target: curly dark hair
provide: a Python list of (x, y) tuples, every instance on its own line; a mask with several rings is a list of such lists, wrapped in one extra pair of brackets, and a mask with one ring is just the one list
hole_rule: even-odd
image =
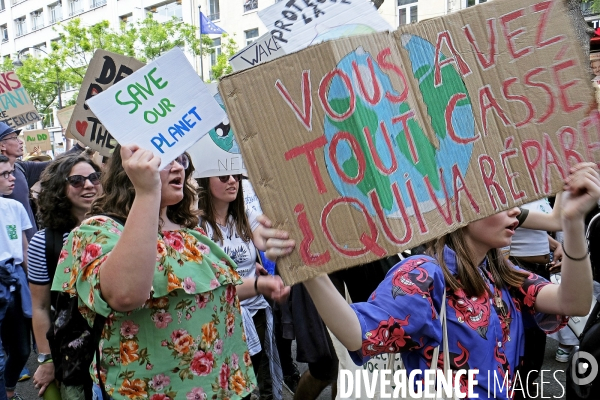
[(40, 180), (41, 189), (38, 196), (37, 203), (38, 207), (37, 216), (43, 226), (47, 228), (66, 231), (71, 230), (77, 226), (78, 222), (71, 214), (72, 203), (67, 197), (66, 193), (68, 184), (66, 180), (74, 166), (82, 162), (90, 165), (96, 172), (100, 172), (100, 167), (96, 164), (87, 156), (76, 154), (69, 154), (58, 157), (49, 164), (41, 175)]
[[(124, 170), (120, 153), (121, 146), (119, 144), (115, 149), (104, 170), (101, 181), (104, 189), (103, 194), (96, 199), (92, 205), (90, 215), (107, 215), (125, 223), (135, 198), (135, 189), (131, 181)], [(167, 216), (170, 221), (190, 229), (197, 227), (198, 223), (198, 219), (197, 212), (192, 211), (192, 206), (195, 200), (195, 189), (189, 182), (190, 177), (194, 171), (194, 167), (191, 161), (191, 157), (186, 153), (190, 162), (188, 167), (185, 171), (185, 183), (183, 189), (183, 199), (178, 203), (167, 207)]]
[[(214, 208), (213, 199), (210, 190), (210, 178), (206, 177), (197, 179), (199, 187), (198, 192), (198, 207), (200, 211), (202, 228), (206, 230), (207, 224), (210, 225), (213, 231), (213, 237), (211, 238), (214, 242), (219, 243), (223, 241), (223, 237), (221, 231), (216, 221), (216, 216)], [(252, 231), (247, 217), (245, 211), (245, 206), (242, 181), (240, 179), (239, 188), (235, 200), (230, 203), (228, 208), (227, 223), (231, 225), (229, 228), (231, 232), (235, 229), (238, 236), (246, 242), (252, 241)], [(230, 223), (229, 216), (233, 217)]]

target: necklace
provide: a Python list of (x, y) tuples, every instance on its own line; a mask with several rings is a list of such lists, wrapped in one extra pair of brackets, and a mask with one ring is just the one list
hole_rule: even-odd
[(508, 313), (503, 300), (502, 299), (502, 292), (496, 286), (493, 277), (487, 267), (488, 265), (486, 261), (482, 269), (482, 274), (487, 284), (492, 286), (493, 290), (494, 304), (498, 311), (502, 316), (502, 317), (506, 317)]

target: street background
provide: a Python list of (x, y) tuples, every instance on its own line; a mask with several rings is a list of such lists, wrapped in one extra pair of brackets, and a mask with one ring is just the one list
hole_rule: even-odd
[[(548, 338), (546, 348), (543, 370), (561, 371), (556, 374), (557, 379), (561, 381), (562, 387), (553, 377), (553, 373), (544, 373), (544, 379), (547, 383), (543, 385), (543, 393), (538, 393), (537, 397), (531, 392), (532, 398), (561, 399), (565, 398), (564, 388), (565, 382), (565, 372), (567, 367), (567, 363), (560, 363), (555, 360), (555, 354), (558, 344), (555, 340)], [(37, 392), (33, 387), (32, 379), (19, 383), (17, 387), (17, 392), (26, 400), (33, 400), (38, 399)], [(32, 376), (37, 367), (36, 353), (32, 352), (27, 364)], [(318, 400), (331, 400), (331, 388), (329, 387), (319, 396)], [(284, 386), (284, 400), (293, 400), (293, 396)], [(307, 369), (307, 365), (299, 363), (298, 366), (302, 373)], [(293, 342), (293, 352), (295, 356), (295, 342)]]

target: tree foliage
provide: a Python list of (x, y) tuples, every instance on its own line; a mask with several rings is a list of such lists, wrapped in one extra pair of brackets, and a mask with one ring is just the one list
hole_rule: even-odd
[[(39, 112), (43, 114), (48, 113), (51, 106), (58, 106), (57, 82), (64, 89), (67, 84), (72, 88), (79, 88), (95, 50), (101, 49), (133, 57), (144, 62), (152, 61), (174, 47), (181, 47), (195, 56), (212, 52), (212, 40), (206, 35), (197, 36), (198, 28), (174, 18), (165, 22), (160, 22), (154, 19), (151, 13), (146, 18), (132, 23), (123, 23), (117, 28), (111, 28), (107, 20), (91, 26), (85, 26), (78, 17), (54, 28), (58, 32), (59, 38), (51, 42), (51, 48), (44, 54), (36, 54), (31, 50), (18, 56), (23, 65), (15, 68), (12, 64), (12, 60), (6, 59), (0, 67), (3, 71), (15, 70), (18, 76)], [(61, 100), (63, 107), (76, 100), (76, 92), (70, 101)]]
[(237, 43), (235, 42), (234, 38), (225, 33), (221, 36), (221, 53), (217, 55), (216, 59), (216, 63), (211, 67), (212, 77), (213, 80), (218, 80), (223, 76), (232, 72), (232, 68), (228, 61), (231, 57), (237, 53), (238, 49)]

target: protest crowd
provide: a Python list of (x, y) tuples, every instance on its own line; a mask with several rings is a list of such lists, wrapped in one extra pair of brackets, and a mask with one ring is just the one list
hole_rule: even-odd
[[(600, 353), (600, 209), (600, 178), (597, 159), (569, 157), (564, 171), (553, 158), (551, 171), (560, 170), (558, 194), (489, 212), (482, 216), (458, 167), (452, 169), (457, 220), (455, 226), (401, 251), (388, 251), (365, 233), (358, 242), (378, 257), (318, 274), (313, 266), (336, 262), (328, 252), (314, 249), (315, 229), (308, 221), (309, 207), (299, 200), (290, 218), (300, 226), (295, 232), (263, 211), (254, 185), (271, 185), (255, 178), (256, 165), (212, 171), (191, 138), (194, 127), (209, 126), (200, 134), (217, 142), (233, 136), (228, 123), (212, 123), (234, 118), (217, 104), (179, 108), (180, 102), (164, 98), (158, 103), (166, 116), (173, 107), (179, 121), (164, 125), (164, 134), (129, 142), (119, 140), (119, 116), (105, 107), (108, 97), (101, 94), (87, 103), (104, 123), (101, 147), (76, 141), (66, 152), (51, 156), (38, 149), (25, 153), (20, 127), (0, 121), (0, 400), (28, 400), (16, 392), (17, 382), (29, 379), (39, 396), (49, 400), (282, 399), (287, 390), (298, 400), (316, 400), (329, 385), (333, 399), (347, 397), (346, 372), (356, 378), (354, 399), (374, 398), (358, 382), (360, 376), (378, 377), (373, 370), (419, 372), (401, 398), (430, 398), (426, 372), (448, 372), (452, 387), (443, 397), (538, 399), (547, 336), (560, 343), (554, 358), (566, 366), (565, 399), (600, 398), (600, 377), (581, 384), (580, 356), (596, 358)], [(369, 57), (360, 68), (356, 59), (347, 63), (359, 79), (344, 76), (343, 65), (326, 75), (334, 91), (345, 85), (356, 85), (344, 117), (320, 85), (319, 96), (331, 127), (356, 116), (361, 95), (374, 107), (384, 98), (401, 104), (407, 97), (387, 87)], [(399, 214), (406, 211), (401, 199), (409, 197), (421, 234), (430, 234), (415, 199), (435, 195), (426, 173), (422, 185), (393, 181), (387, 188)], [(146, 93), (171, 90), (183, 69), (167, 79), (159, 67), (139, 65), (141, 75), (130, 75), (148, 84)], [(312, 132), (312, 110), (301, 110), (284, 84), (277, 79), (276, 90), (295, 113), (297, 123)], [(386, 224), (378, 186), (368, 189), (370, 203), (354, 200), (354, 211), (372, 206), (388, 239), (395, 234)], [(120, 89), (115, 97), (126, 114), (135, 114), (148, 98), (130, 82), (127, 99)], [(288, 162), (302, 153), (311, 164), (307, 176), (317, 177), (316, 149), (299, 146), (285, 153)], [(443, 134), (463, 146), (479, 138), (448, 126)], [(382, 68), (403, 76), (386, 48), (375, 59)], [(348, 127), (340, 125), (331, 142), (346, 142), (358, 154)], [(328, 150), (335, 172), (344, 178), (352, 175), (342, 168), (334, 144)], [(435, 79), (451, 79), (448, 69), (463, 67), (455, 53)], [(477, 212), (477, 218), (461, 219), (460, 198)], [(284, 262), (300, 252), (305, 276)], [(355, 242), (347, 241), (337, 251), (352, 260)], [(368, 94), (359, 72), (371, 71), (373, 92)], [(380, 170), (398, 161), (369, 155)], [(467, 95), (459, 90), (447, 102), (458, 108)], [(486, 185), (496, 183), (483, 166), (485, 154), (478, 161)], [(155, 110), (141, 116), (151, 125), (164, 116)], [(33, 351), (39, 364), (33, 372), (23, 369)], [(357, 155), (357, 182), (369, 168)], [(302, 71), (302, 90), (310, 95), (310, 76)], [(447, 217), (440, 211), (439, 225), (453, 218), (447, 193)], [(331, 241), (325, 210), (319, 227)], [(334, 187), (314, 179), (320, 195)], [(422, 100), (431, 107), (432, 92), (422, 89)], [(433, 381), (433, 396), (442, 394), (440, 381)], [(410, 114), (400, 123), (408, 136)], [(429, 211), (443, 208), (434, 197)], [(407, 48), (418, 39), (401, 37)], [(502, 117), (497, 102), (487, 107)], [(288, 276), (299, 277), (291, 286), (283, 282)], [(301, 374), (296, 363), (308, 363), (308, 369)], [(451, 125), (454, 117), (446, 111), (444, 122)], [(399, 387), (393, 380), (387, 384), (391, 393)], [(272, 205), (286, 192), (268, 198)], [(534, 12), (550, 9), (543, 1)], [(335, 199), (328, 203), (328, 213), (338, 204)], [(236, 146), (248, 138), (238, 133)], [(459, 371), (476, 371), (474, 379)], [(118, 57), (109, 58), (116, 71)], [(348, 216), (347, 224), (361, 225)]]

